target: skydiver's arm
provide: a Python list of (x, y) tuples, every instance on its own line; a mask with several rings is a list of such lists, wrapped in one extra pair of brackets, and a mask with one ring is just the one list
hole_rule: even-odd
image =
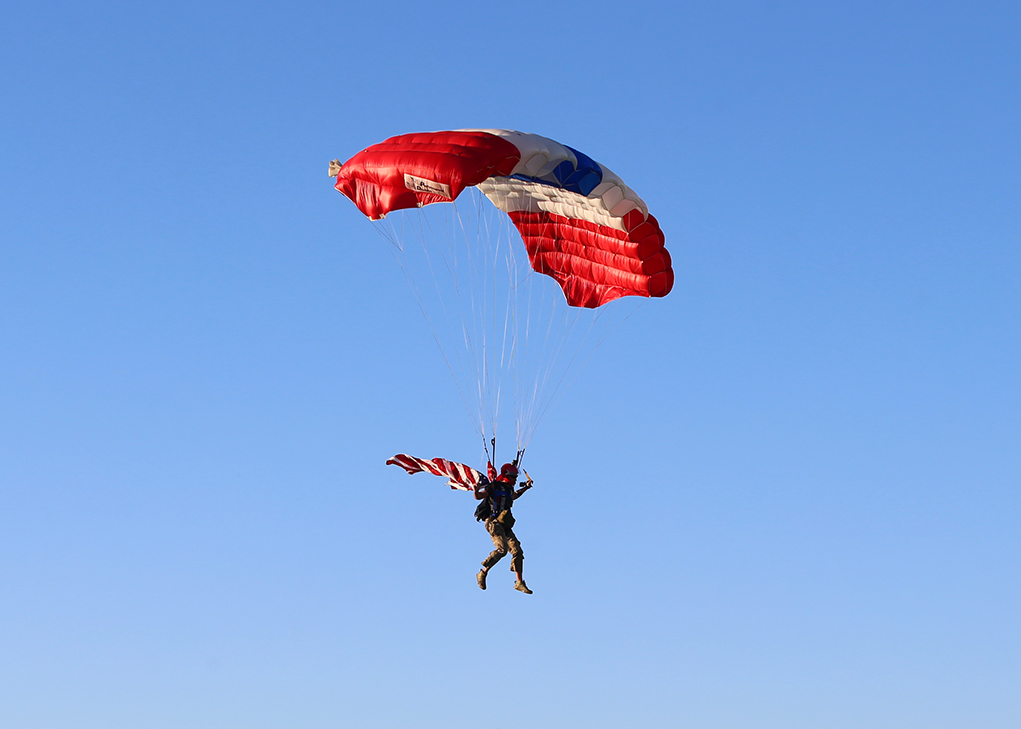
[(533, 486), (533, 481), (526, 471), (524, 471), (527, 480), (523, 486), (519, 490), (514, 493), (514, 498), (515, 500), (522, 495), (526, 491)]
[(480, 500), (487, 497), (488, 493), (485, 486), (488, 486), (488, 482), (484, 482), (480, 479), (475, 485), (473, 490), (474, 494), (476, 500)]

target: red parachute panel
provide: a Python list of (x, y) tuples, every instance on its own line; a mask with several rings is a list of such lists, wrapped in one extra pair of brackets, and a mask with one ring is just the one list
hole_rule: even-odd
[(671, 291), (674, 279), (670, 256), (664, 246), (664, 237), (655, 218), (651, 215), (627, 232), (579, 219), (573, 219), (549, 213), (511, 212), (510, 216), (521, 233), (534, 270), (552, 277), (561, 285), (569, 305), (594, 308), (624, 296), (663, 297)]
[(520, 153), (515, 145), (497, 136), (483, 132), (445, 131), (399, 135), (361, 151), (345, 163), (337, 176), (336, 189), (353, 201), (369, 219), (377, 220), (393, 210), (455, 200), (467, 186), (474, 186), (493, 175), (509, 175), (520, 159)]

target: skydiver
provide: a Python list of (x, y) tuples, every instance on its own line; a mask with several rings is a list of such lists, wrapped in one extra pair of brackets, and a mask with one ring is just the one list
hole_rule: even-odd
[(517, 580), (513, 588), (526, 594), (533, 594), (522, 577), (523, 561), (523, 553), (520, 543), (512, 529), (515, 522), (511, 509), (514, 501), (533, 486), (531, 478), (516, 492), (513, 488), (518, 476), (518, 469), (514, 463), (506, 463), (501, 467), (499, 475), (494, 478), (495, 468), (490, 464), (490, 479), (480, 478), (473, 489), (476, 500), (486, 499), (489, 503), (489, 513), (485, 520), (485, 526), (492, 539), (495, 548), (482, 563), (482, 568), (477, 575), (477, 583), (482, 590), (486, 590), (486, 579), (489, 569), (503, 558), (509, 550), (512, 556), (511, 570), (515, 573)]

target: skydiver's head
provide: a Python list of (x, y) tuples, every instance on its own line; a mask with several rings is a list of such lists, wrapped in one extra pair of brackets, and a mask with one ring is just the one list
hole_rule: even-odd
[(501, 468), (500, 475), (503, 479), (511, 482), (515, 481), (518, 475), (518, 470), (513, 463), (505, 463)]

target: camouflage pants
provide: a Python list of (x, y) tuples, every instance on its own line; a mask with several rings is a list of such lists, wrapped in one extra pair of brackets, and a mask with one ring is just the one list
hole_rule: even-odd
[(512, 530), (514, 519), (509, 513), (505, 512), (506, 516), (504, 523), (495, 518), (487, 519), (485, 524), (494, 544), (494, 549), (482, 563), (483, 568), (488, 569), (501, 560), (509, 551), (512, 556), (511, 570), (517, 572), (522, 571), (523, 561), (523, 552), (519, 541)]

